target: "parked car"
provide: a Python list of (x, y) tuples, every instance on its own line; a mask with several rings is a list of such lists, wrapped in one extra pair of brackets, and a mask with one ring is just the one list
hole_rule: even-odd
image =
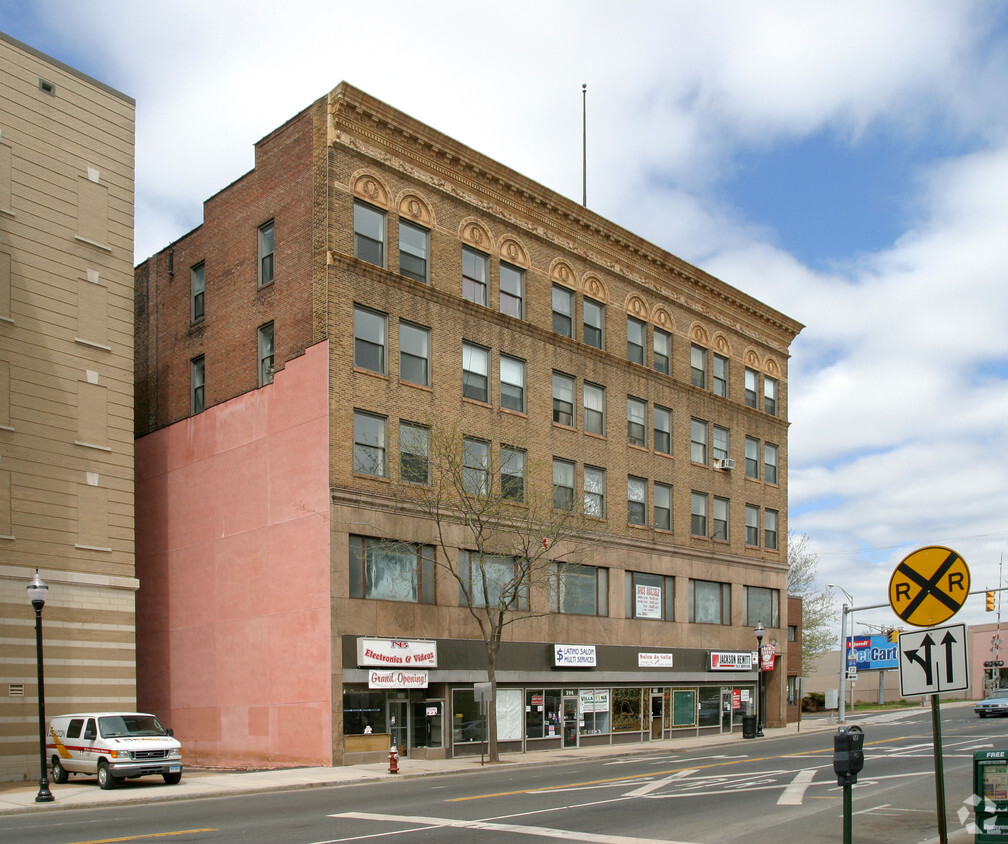
[(1008, 688), (1003, 688), (994, 691), (986, 698), (975, 705), (974, 710), (981, 719), (989, 715), (1008, 715)]
[(154, 715), (143, 713), (104, 712), (63, 715), (52, 718), (46, 744), (53, 783), (62, 784), (74, 773), (96, 776), (101, 789), (113, 788), (125, 778), (134, 778), (147, 775), (161, 775), (166, 784), (178, 784), (182, 773), (181, 743), (173, 737), (171, 730), (166, 730)]

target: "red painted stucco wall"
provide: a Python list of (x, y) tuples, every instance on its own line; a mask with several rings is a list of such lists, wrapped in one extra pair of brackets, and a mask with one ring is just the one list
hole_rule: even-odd
[(136, 527), (138, 704), (142, 710), (155, 712), (182, 742), (186, 766), (271, 767), (332, 764), (332, 726), (328, 453), (328, 344), (319, 343), (277, 371), (274, 382), (137, 440), (136, 445)]

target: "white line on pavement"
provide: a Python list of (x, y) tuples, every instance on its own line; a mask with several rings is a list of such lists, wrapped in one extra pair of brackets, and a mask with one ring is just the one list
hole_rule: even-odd
[(816, 769), (805, 769), (797, 772), (791, 783), (787, 785), (777, 802), (778, 805), (801, 805), (803, 801), (805, 793), (812, 781), (816, 773)]

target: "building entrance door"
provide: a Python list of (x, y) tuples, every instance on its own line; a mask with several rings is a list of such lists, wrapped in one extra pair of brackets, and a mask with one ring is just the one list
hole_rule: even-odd
[(721, 689), (721, 722), (720, 733), (730, 733), (732, 729), (733, 711), (733, 693), (731, 689)]
[(663, 694), (660, 692), (652, 692), (651, 699), (651, 740), (662, 739), (663, 729)]
[(579, 743), (578, 714), (578, 697), (564, 697), (562, 702), (563, 712), (563, 747), (577, 747)]
[(404, 699), (391, 699), (387, 700), (387, 710), (386, 721), (391, 737), (392, 744), (398, 748), (400, 756), (407, 756), (410, 745), (409, 736), (409, 716), (408, 701)]

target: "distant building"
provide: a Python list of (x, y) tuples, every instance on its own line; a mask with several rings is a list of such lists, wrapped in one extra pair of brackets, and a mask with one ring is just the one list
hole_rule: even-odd
[[(501, 751), (642, 741), (683, 732), (738, 730), (756, 695), (754, 626), (763, 621), (777, 658), (765, 677), (765, 722), (784, 723), (789, 680), (801, 658), (787, 634), (787, 363), (799, 323), (605, 219), (344, 83), (256, 143), (255, 168), (204, 202), (204, 223), (136, 268), (138, 665), (140, 706), (158, 712), (182, 739), (191, 763), (229, 766), (339, 764), (387, 751), (389, 737), (409, 755), (479, 754), (483, 729), (476, 685), (487, 678), (485, 652), (456, 582), (437, 564), (432, 523), (402, 505), (404, 485), (428, 481), (428, 440), (439, 423), (457, 424), (474, 456), (470, 471), (507, 463), (517, 484), (532, 472), (561, 508), (581, 501), (607, 532), (605, 545), (575, 579), (522, 598), (542, 614), (508, 628), (498, 662)], [(580, 645), (581, 668), (562, 668), (557, 649)], [(412, 672), (382, 670), (417, 658)], [(460, 532), (453, 554), (468, 553)]]
[(50, 588), (43, 615), (47, 714), (135, 706), (134, 598), (138, 583), (134, 572), (133, 421), (133, 306), (134, 100), (0, 33), (0, 588), (4, 632), (0, 636), (0, 716), (4, 738), (0, 780), (38, 778), (38, 713), (34, 614), (25, 589), (36, 568)]

